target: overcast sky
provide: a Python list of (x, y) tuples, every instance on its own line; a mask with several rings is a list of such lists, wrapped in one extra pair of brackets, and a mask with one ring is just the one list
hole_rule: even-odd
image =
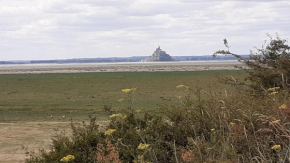
[(207, 0), (0, 0), (0, 60), (46, 59), (83, 58), (135, 56), (150, 56), (158, 45), (169, 54), (173, 56), (196, 55), (211, 55), (217, 50), (224, 48), (222, 39), (227, 38), (232, 52), (246, 54), (255, 46), (260, 47), (266, 38), (266, 32), (275, 36), (276, 31), (283, 38), (290, 38), (290, 0), (281, 1), (275, 0), (233, 0), (229, 1)]

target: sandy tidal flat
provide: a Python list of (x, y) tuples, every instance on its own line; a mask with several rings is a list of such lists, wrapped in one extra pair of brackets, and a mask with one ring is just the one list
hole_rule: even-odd
[(52, 73), (78, 73), (99, 72), (143, 72), (166, 71), (191, 71), (214, 70), (234, 70), (238, 68), (235, 66), (240, 66), (242, 65), (237, 61), (183, 61), (181, 62), (131, 62), (109, 63), (87, 63), (65, 64), (18, 64), (4, 65), (0, 65), (0, 74), (29, 74)]

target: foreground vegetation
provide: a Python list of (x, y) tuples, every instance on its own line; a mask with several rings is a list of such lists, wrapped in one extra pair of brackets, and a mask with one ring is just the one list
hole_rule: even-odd
[(290, 135), (288, 129), (288, 102), (280, 99), (286, 95), (278, 88), (272, 88), (265, 92), (264, 98), (258, 99), (245, 91), (231, 92), (225, 91), (221, 92), (204, 90), (201, 88), (188, 88), (181, 84), (177, 89), (185, 95), (179, 97), (181, 100), (179, 105), (171, 106), (162, 106), (163, 112), (162, 116), (158, 116), (151, 114), (139, 115), (138, 111), (131, 106), (131, 101), (136, 93), (134, 90), (125, 93), (124, 102), (128, 102), (129, 107), (125, 110), (106, 108), (110, 118), (109, 125), (104, 129), (100, 130), (94, 118), (91, 119), (91, 123), (80, 126), (76, 126), (72, 123), (73, 135), (68, 136), (61, 132), (53, 142), (53, 148), (47, 152), (43, 151), (39, 154), (30, 153), (32, 157), (26, 162), (57, 162), (67, 155), (73, 155), (75, 159), (70, 162), (284, 162), (288, 157), (288, 147)]
[[(228, 51), (219, 51), (218, 53), (235, 55), (251, 69), (245, 70), (249, 72), (248, 81), (239, 81), (232, 76), (223, 81), (231, 84), (231, 88), (219, 86), (220, 90), (196, 85), (186, 85), (181, 83), (174, 87), (178, 92), (179, 104), (171, 105), (160, 105), (161, 114), (147, 113), (139, 115), (139, 110), (134, 107), (138, 90), (133, 87), (119, 90), (125, 95), (119, 101), (126, 105), (126, 109), (106, 107), (104, 108), (110, 119), (108, 125), (100, 129), (95, 118), (91, 118), (90, 123), (80, 126), (72, 124), (73, 133), (71, 137), (61, 133), (53, 140), (52, 150), (48, 151), (41, 151), (37, 154), (29, 153), (31, 158), (26, 160), (27, 163), (38, 162), (66, 162), (89, 163), (100, 162), (104, 163), (115, 162), (133, 162), (137, 163), (158, 162), (166, 163), (175, 162), (195, 162), (206, 163), (259, 162), (279, 163), (290, 161), (289, 144), (290, 137), (289, 122), (289, 84), (288, 79), (290, 75), (288, 70), (290, 57), (290, 49), (285, 40), (278, 38), (270, 39), (270, 43), (263, 49), (259, 49), (256, 56), (252, 56), (248, 59), (238, 56)], [(220, 83), (214, 83), (216, 87)]]

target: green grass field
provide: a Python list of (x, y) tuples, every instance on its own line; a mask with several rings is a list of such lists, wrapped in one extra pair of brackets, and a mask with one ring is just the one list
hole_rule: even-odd
[(44, 121), (50, 119), (50, 115), (54, 115), (54, 119), (62, 119), (63, 114), (68, 118), (84, 118), (91, 114), (101, 116), (105, 114), (102, 109), (104, 105), (111, 105), (115, 108), (125, 108), (125, 103), (120, 104), (117, 99), (125, 98), (126, 94), (122, 93), (120, 89), (127, 88), (137, 88), (135, 95), (136, 100), (133, 106), (139, 109), (149, 111), (157, 109), (159, 104), (175, 104), (179, 102), (176, 96), (180, 95), (181, 90), (176, 89), (176, 85), (183, 84), (193, 87), (197, 86), (207, 88), (210, 86), (215, 90), (217, 80), (217, 76), (226, 77), (234, 76), (236, 78), (243, 77), (245, 73), (238, 71), (210, 71), (188, 72), (137, 72), (115, 73), (89, 73), (67, 74), (48, 74), (0, 75), (0, 122), (21, 121)]

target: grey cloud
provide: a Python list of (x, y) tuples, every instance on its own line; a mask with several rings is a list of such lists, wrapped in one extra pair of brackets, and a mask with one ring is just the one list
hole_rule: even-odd
[[(273, 33), (278, 32), (289, 39), (290, 33), (289, 27), (290, 23), (289, 1), (264, 1), (254, 0), (246, 1), (184, 0), (105, 0), (36, 0), (1, 0), (0, 5), (0, 60), (13, 59), (35, 59), (90, 57), (146, 55), (150, 55), (155, 46), (159, 43), (172, 55), (196, 55), (209, 54), (223, 46), (221, 41), (225, 36), (231, 41), (233, 49), (238, 53), (247, 53), (252, 46), (262, 43), (265, 38), (265, 33)], [(144, 49), (136, 54), (140, 48)]]

